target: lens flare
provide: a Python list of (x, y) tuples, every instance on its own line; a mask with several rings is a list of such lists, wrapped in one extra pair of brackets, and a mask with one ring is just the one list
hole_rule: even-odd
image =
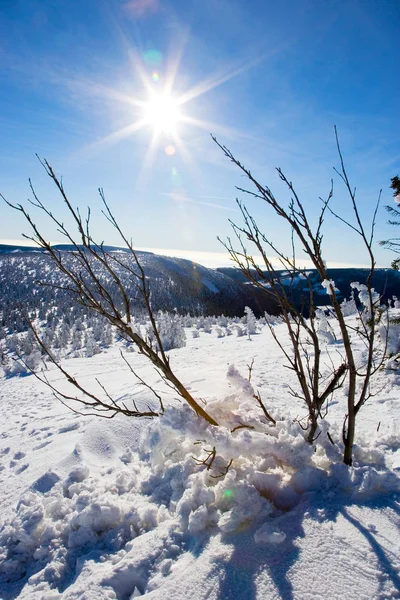
[(182, 178), (176, 167), (174, 167), (172, 168), (171, 177), (171, 182), (174, 187), (182, 187)]
[(175, 155), (176, 151), (176, 148), (171, 144), (166, 146), (164, 151), (167, 156), (171, 156)]
[(150, 66), (154, 67), (158, 66), (162, 63), (163, 57), (161, 52), (155, 49), (149, 49), (142, 54), (142, 56), (144, 63)]

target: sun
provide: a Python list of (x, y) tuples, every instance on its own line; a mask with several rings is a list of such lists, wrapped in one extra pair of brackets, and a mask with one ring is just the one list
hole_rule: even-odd
[(182, 117), (179, 108), (179, 102), (171, 96), (165, 93), (161, 94), (153, 94), (144, 107), (144, 119), (147, 124), (152, 126), (157, 134), (164, 133), (162, 134), (176, 135), (178, 124)]
[(163, 153), (169, 157), (180, 155), (185, 163), (195, 169), (195, 164), (184, 141), (188, 130), (194, 128), (216, 134), (220, 133), (227, 137), (247, 136), (244, 132), (199, 118), (187, 112), (188, 104), (259, 63), (262, 57), (236, 65), (232, 68), (224, 70), (194, 84), (185, 91), (181, 89), (178, 94), (176, 83), (184, 46), (184, 41), (165, 58), (159, 50), (153, 50), (141, 53), (126, 40), (126, 44), (129, 50), (129, 59), (133, 69), (135, 85), (129, 92), (119, 87), (109, 87), (99, 83), (85, 81), (82, 85), (88, 92), (127, 106), (128, 122), (122, 127), (97, 140), (85, 148), (86, 153), (90, 151), (100, 151), (102, 147), (115, 144), (126, 138), (137, 135), (144, 129), (152, 129), (137, 180), (141, 181), (146, 172), (149, 172), (155, 156), (161, 148)]

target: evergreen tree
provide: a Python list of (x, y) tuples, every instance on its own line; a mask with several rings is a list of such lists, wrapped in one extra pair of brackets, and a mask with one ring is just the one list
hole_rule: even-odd
[[(389, 219), (388, 223), (392, 225), (399, 226), (400, 224), (400, 178), (396, 176), (391, 179), (391, 183), (390, 187), (394, 190), (393, 194), (397, 207), (389, 206), (390, 205), (385, 206), (386, 209), (395, 220)], [(400, 254), (400, 238), (396, 237), (381, 241), (380, 244), (384, 246), (384, 247), (393, 251), (397, 254)], [(392, 268), (398, 271), (400, 268), (400, 258), (396, 258), (392, 263)]]
[(394, 190), (394, 194), (393, 195), (395, 198), (397, 203), (400, 203), (400, 180), (398, 176), (396, 176), (391, 179), (391, 185), (390, 187)]

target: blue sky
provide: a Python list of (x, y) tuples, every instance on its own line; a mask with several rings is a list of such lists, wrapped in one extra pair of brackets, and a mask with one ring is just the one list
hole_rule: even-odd
[[(0, 191), (12, 202), (24, 202), (30, 195), (27, 178), (31, 177), (39, 196), (55, 213), (59, 202), (55, 192), (35, 157), (35, 152), (47, 159), (62, 178), (74, 205), (93, 208), (93, 228), (97, 238), (119, 245), (118, 237), (101, 218), (97, 187), (103, 187), (114, 213), (137, 247), (189, 252), (191, 257), (207, 263), (205, 252), (216, 253), (216, 264), (227, 262), (217, 238), (230, 235), (228, 218), (241, 222), (235, 206), (235, 185), (246, 186), (243, 177), (222, 155), (209, 136), (211, 132), (286, 203), (288, 195), (274, 171), (279, 165), (293, 182), (312, 219), (316, 219), (321, 197), (328, 193), (334, 166), (338, 166), (333, 129), (337, 125), (351, 181), (357, 188), (361, 212), (367, 223), (371, 218), (380, 188), (383, 188), (382, 205), (392, 202), (389, 179), (400, 172), (399, 87), (398, 83), (400, 3), (396, 0), (145, 0), (1, 0), (0, 11)], [(328, 264), (366, 264), (366, 256), (361, 244), (339, 223), (328, 216), (325, 225), (325, 254)], [(161, 95), (169, 84), (172, 98), (183, 101), (176, 127), (157, 133), (146, 112), (150, 93)], [(288, 232), (262, 204), (251, 199), (247, 202), (263, 230), (286, 249), (290, 245)], [(0, 206), (0, 239), (15, 240), (29, 231), (20, 216), (4, 205)], [(333, 208), (347, 218), (351, 217), (346, 191), (335, 176)], [(386, 225), (387, 215), (382, 206), (377, 216), (376, 240), (395, 235), (396, 230)], [(49, 240), (63, 241), (39, 214), (36, 219)], [(376, 246), (378, 265), (389, 265), (393, 255)]]

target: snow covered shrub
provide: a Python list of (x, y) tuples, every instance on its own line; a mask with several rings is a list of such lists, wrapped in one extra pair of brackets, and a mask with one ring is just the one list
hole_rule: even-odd
[(351, 316), (357, 314), (358, 312), (357, 306), (354, 297), (354, 290), (352, 290), (351, 296), (349, 300), (345, 299), (343, 301), (340, 305), (342, 312), (344, 317)]
[(104, 347), (108, 347), (112, 345), (113, 341), (113, 335), (111, 327), (108, 323), (107, 325), (103, 326), (101, 331), (100, 342), (101, 346)]
[(349, 286), (358, 292), (358, 298), (363, 308), (361, 315), (361, 317), (364, 323), (368, 322), (379, 307), (380, 295), (372, 288), (368, 288), (368, 286), (364, 284), (360, 284), (359, 282), (352, 282)]
[(100, 350), (94, 338), (92, 331), (88, 330), (85, 335), (84, 348), (86, 357), (91, 357), (99, 353), (101, 351)]
[(244, 336), (245, 332), (245, 331), (240, 325), (236, 325), (234, 328), (235, 332), (236, 330), (236, 335), (237, 337), (241, 337)]
[(192, 332), (193, 339), (194, 338), (199, 338), (200, 336), (200, 334), (198, 330), (196, 329), (195, 328)]
[(192, 318), (190, 314), (186, 314), (183, 318), (183, 326), (186, 327), (192, 327), (193, 325), (194, 319)]
[(378, 330), (381, 340), (383, 346), (386, 346), (386, 356), (392, 357), (400, 352), (400, 325), (399, 318), (400, 310), (393, 309), (383, 313), (381, 317)]
[(6, 377), (10, 377), (22, 375), (25, 375), (29, 373), (28, 369), (19, 361), (14, 359), (9, 356), (4, 356), (1, 362), (1, 367)]
[(324, 311), (317, 308), (316, 312), (317, 326), (317, 330), (320, 341), (325, 344), (331, 344), (335, 342), (335, 337), (331, 326)]
[(167, 351), (172, 349), (184, 347), (186, 344), (186, 335), (180, 319), (178, 315), (167, 313), (160, 311), (157, 315), (157, 326), (162, 345), (164, 350)]
[(266, 311), (264, 314), (264, 323), (268, 325), (276, 325), (283, 322), (281, 317), (268, 314)]
[(257, 320), (252, 310), (247, 305), (244, 310), (246, 318), (246, 331), (248, 336), (253, 335), (257, 333)]
[(220, 315), (217, 319), (217, 324), (222, 328), (227, 328), (229, 323), (228, 318), (224, 315)]
[(327, 469), (329, 464), (323, 451), (317, 453), (305, 440), (300, 428), (287, 416), (281, 415), (274, 425), (262, 418), (262, 412), (254, 397), (255, 391), (250, 382), (231, 365), (228, 370), (227, 377), (233, 391), (228, 397), (211, 400), (208, 405), (220, 424), (219, 428), (210, 428), (194, 414), (186, 409), (168, 408), (161, 419), (151, 424), (148, 432), (142, 437), (140, 449), (143, 459), (150, 460), (153, 477), (152, 484), (143, 488), (148, 493), (152, 490), (152, 499), (157, 502), (162, 501), (171, 512), (180, 519), (183, 528), (195, 534), (210, 528), (228, 532), (234, 531), (248, 523), (262, 523), (273, 512), (273, 506), (287, 511), (299, 502), (302, 494), (322, 488), (327, 484)]
[(210, 318), (206, 317), (204, 320), (202, 330), (203, 328), (204, 333), (206, 333), (211, 334), (212, 330), (212, 322)]
[(30, 354), (24, 357), (24, 362), (26, 367), (29, 372), (33, 372), (37, 371), (40, 366), (41, 362), (41, 354), (39, 349), (38, 348), (34, 348)]
[(71, 347), (72, 351), (77, 352), (82, 346), (82, 333), (80, 329), (76, 328), (73, 331), (71, 343)]
[(5, 340), (5, 350), (11, 353), (15, 353), (16, 354), (20, 353), (20, 346), (19, 339), (17, 334), (11, 334), (13, 335), (8, 335)]

